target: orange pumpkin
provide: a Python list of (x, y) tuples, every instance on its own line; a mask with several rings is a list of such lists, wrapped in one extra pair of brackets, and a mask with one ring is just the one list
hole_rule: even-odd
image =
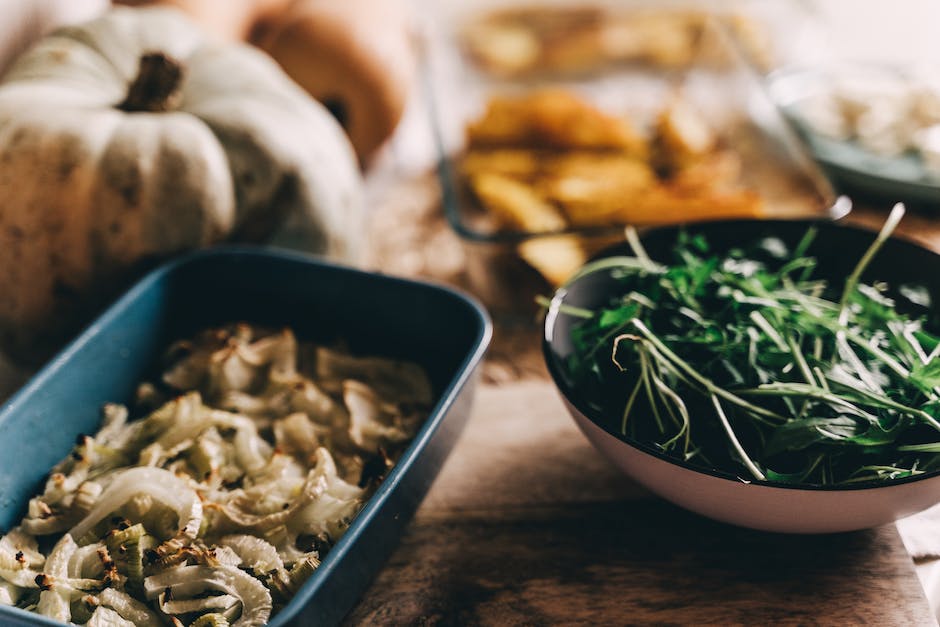
[(268, 15), (254, 31), (252, 41), (273, 56), (296, 82), (331, 109), (346, 129), (361, 161), (366, 162), (392, 133), (400, 120), (416, 71), (415, 52), (404, 6), (396, 0), (295, 0), (286, 12)]

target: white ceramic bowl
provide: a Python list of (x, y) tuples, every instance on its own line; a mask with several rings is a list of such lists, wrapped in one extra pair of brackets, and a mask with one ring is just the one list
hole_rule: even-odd
[[(607, 422), (570, 386), (561, 365), (572, 350), (570, 329), (576, 320), (559, 310), (561, 303), (590, 308), (606, 303), (616, 283), (604, 272), (581, 278), (556, 294), (545, 320), (543, 348), (547, 366), (573, 418), (592, 444), (622, 471), (655, 494), (682, 507), (720, 521), (761, 530), (792, 533), (826, 533), (847, 531), (877, 526), (914, 514), (940, 502), (940, 471), (894, 480), (861, 483), (848, 486), (819, 486), (747, 481), (719, 470), (704, 469), (667, 457), (651, 446), (629, 439), (615, 430), (602, 427)], [(879, 253), (866, 277), (923, 284), (929, 290), (935, 303), (940, 303), (940, 255), (893, 237)], [(844, 278), (873, 237), (869, 231), (820, 221), (816, 254), (821, 273)], [(731, 223), (716, 223), (695, 227), (696, 232), (705, 232), (714, 248), (717, 240), (733, 245), (769, 232), (784, 239), (797, 239), (806, 231), (808, 221), (778, 222), (743, 221)], [(675, 229), (657, 229), (643, 237), (646, 248), (655, 259), (675, 238)], [(607, 250), (603, 255), (630, 254), (623, 247)]]

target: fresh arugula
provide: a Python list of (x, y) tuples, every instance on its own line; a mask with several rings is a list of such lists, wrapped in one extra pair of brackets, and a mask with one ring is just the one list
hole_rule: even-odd
[[(604, 259), (587, 266), (577, 276), (606, 271), (619, 279), (622, 290), (605, 306), (597, 310), (570, 308), (562, 311), (583, 319), (571, 330), (575, 350), (565, 365), (581, 396), (606, 416), (616, 415), (610, 426), (629, 438), (656, 447), (666, 455), (751, 480), (820, 485), (847, 484), (912, 476), (940, 468), (940, 340), (925, 319), (898, 311), (884, 284), (862, 285), (859, 279), (904, 214), (899, 204), (843, 286), (834, 286), (813, 277), (817, 261), (806, 254), (816, 234), (812, 228), (791, 251), (780, 239), (767, 238), (751, 248), (734, 250), (725, 255), (713, 255), (704, 236), (681, 233), (675, 247), (675, 262), (665, 267), (649, 258), (635, 232), (627, 231), (634, 256)], [(919, 307), (930, 303), (927, 291), (906, 286), (897, 292)]]

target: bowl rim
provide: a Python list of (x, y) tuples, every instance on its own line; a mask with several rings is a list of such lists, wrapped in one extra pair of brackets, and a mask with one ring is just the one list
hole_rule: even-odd
[[(557, 317), (562, 313), (559, 308), (567, 294), (566, 285), (555, 290), (545, 314), (540, 342), (544, 361), (552, 381), (567, 404), (578, 412), (594, 425), (620, 442), (655, 458), (696, 473), (742, 485), (803, 491), (828, 492), (846, 492), (894, 487), (926, 480), (940, 476), (940, 469), (906, 477), (883, 480), (871, 480), (850, 484), (821, 485), (817, 484), (794, 484), (768, 480), (759, 480), (712, 468), (699, 466), (667, 455), (652, 445), (629, 437), (604, 425), (597, 412), (585, 404), (581, 397), (571, 393), (561, 373), (557, 358), (552, 351), (552, 337)], [(686, 228), (711, 227), (735, 223), (772, 224), (776, 222), (802, 223), (836, 229), (874, 235), (876, 231), (862, 226), (813, 218), (792, 220), (740, 219), (648, 228), (641, 233), (641, 238), (653, 233), (676, 231)], [(940, 254), (908, 237), (893, 235), (889, 238), (898, 245), (920, 249), (940, 258)], [(591, 259), (602, 258), (624, 244), (620, 243), (604, 248)]]

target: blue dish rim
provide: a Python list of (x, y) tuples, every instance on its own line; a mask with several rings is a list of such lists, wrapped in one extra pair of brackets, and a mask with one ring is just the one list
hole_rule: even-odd
[[(552, 298), (544, 319), (541, 341), (542, 355), (553, 383), (564, 399), (594, 425), (609, 435), (639, 451), (655, 458), (696, 473), (749, 486), (820, 492), (845, 492), (888, 488), (926, 480), (940, 476), (940, 469), (917, 475), (897, 479), (865, 481), (853, 484), (826, 485), (804, 484), (798, 485), (766, 480), (744, 479), (737, 475), (711, 468), (697, 466), (686, 461), (670, 457), (649, 444), (630, 438), (615, 430), (605, 427), (597, 412), (584, 404), (583, 399), (570, 393), (550, 346), (555, 321), (561, 313), (559, 309), (567, 292), (564, 287), (557, 289)], [(804, 222), (808, 225), (817, 224), (874, 235), (875, 231), (862, 227), (828, 221), (824, 219), (802, 219), (794, 222)], [(901, 245), (925, 250), (940, 259), (940, 254), (912, 240), (899, 236), (891, 236), (892, 240)], [(643, 235), (654, 231), (679, 229), (684, 225), (650, 228)], [(615, 245), (598, 253), (595, 258), (603, 257)], [(763, 220), (736, 220), (731, 222), (775, 222)]]
[[(0, 417), (19, 408), (27, 398), (65, 367), (65, 363), (129, 305), (166, 276), (200, 259), (236, 254), (278, 259), (311, 264), (353, 274), (379, 277), (384, 281), (443, 292), (467, 306), (479, 324), (472, 351), (461, 361), (457, 374), (441, 392), (427, 419), (399, 460), (356, 516), (347, 531), (332, 548), (314, 573), (287, 604), (266, 623), (272, 627), (286, 624), (293, 619), (328, 578), (348, 551), (350, 546), (376, 515), (438, 429), (444, 417), (484, 356), (493, 335), (492, 321), (484, 307), (473, 298), (451, 287), (430, 281), (415, 280), (362, 270), (302, 253), (270, 247), (227, 245), (193, 253), (164, 264), (147, 273), (85, 328), (0, 407)], [(59, 626), (61, 622), (13, 607), (3, 609), (15, 612), (36, 625)]]

